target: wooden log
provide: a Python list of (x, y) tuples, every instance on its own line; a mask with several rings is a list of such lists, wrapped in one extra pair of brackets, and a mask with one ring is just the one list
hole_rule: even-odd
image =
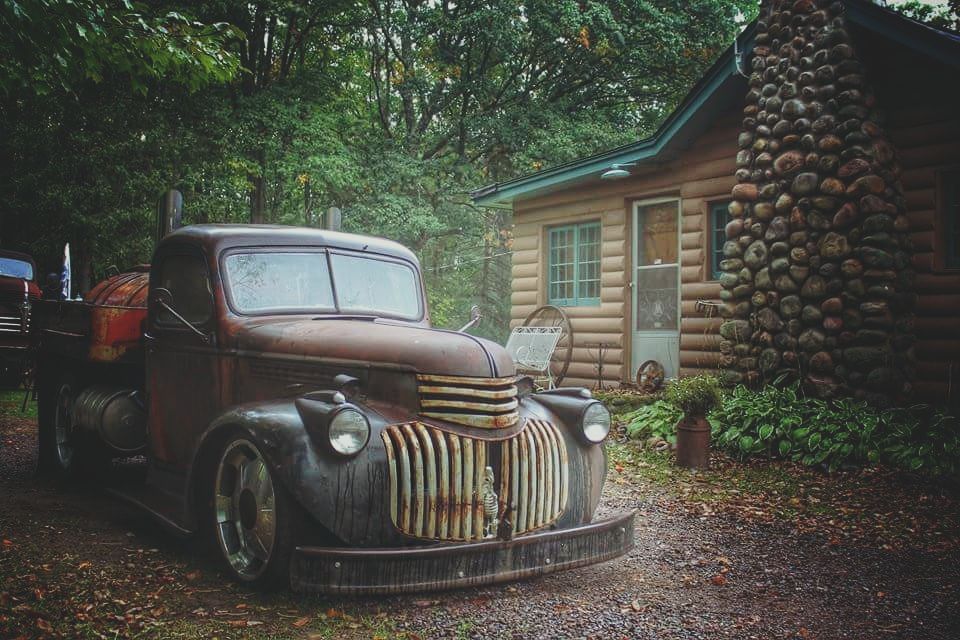
[[(680, 190), (682, 197), (686, 198), (711, 196), (712, 197), (724, 194), (729, 194), (731, 190), (736, 183), (731, 172), (731, 175), (683, 183)], [(731, 153), (736, 149), (730, 149)]]
[(621, 304), (624, 302), (625, 294), (624, 286), (619, 286), (601, 287), (601, 303), (613, 302)]
[(906, 215), (910, 223), (910, 231), (913, 232), (933, 230), (935, 225), (936, 215), (934, 209), (924, 209), (920, 210), (909, 210)]
[(890, 138), (898, 150), (925, 146), (947, 140), (960, 141), (960, 119), (950, 118), (946, 120), (931, 122), (920, 122), (912, 125), (908, 123), (888, 130)]
[(515, 261), (512, 266), (512, 276), (513, 280), (524, 278), (539, 278), (539, 262), (529, 263), (519, 263)]
[(935, 238), (933, 230), (929, 231), (917, 231), (910, 234), (911, 239), (914, 244), (915, 251), (919, 253), (932, 252), (934, 249)]
[(936, 144), (931, 144), (913, 148), (901, 149), (899, 155), (900, 163), (906, 168), (937, 166), (953, 163), (960, 159), (960, 149), (955, 141), (949, 141)]
[[(948, 405), (951, 399), (950, 394), (951, 389), (945, 381), (917, 381), (914, 385), (914, 396), (917, 401), (922, 402), (939, 405)], [(952, 390), (954, 397), (957, 397), (958, 391), (955, 383)]]
[[(576, 362), (594, 365), (598, 362), (598, 349), (594, 346), (588, 346), (584, 343), (577, 341), (581, 346), (575, 346), (572, 355), (572, 362)], [(604, 367), (622, 364), (623, 350), (617, 348), (604, 349)]]
[(956, 316), (960, 315), (960, 294), (944, 294), (940, 295), (924, 295), (919, 297), (916, 307), (916, 311), (918, 315), (938, 316)]
[(915, 348), (918, 359), (924, 359), (934, 361), (955, 361), (960, 360), (960, 339), (948, 340), (933, 340), (921, 339), (916, 342)]
[(681, 250), (681, 264), (685, 266), (699, 265), (704, 263), (704, 252), (702, 248), (697, 248), (695, 249)]
[(716, 334), (688, 333), (681, 333), (680, 338), (680, 347), (681, 351), (687, 350), (709, 352), (719, 350), (720, 336)]
[(713, 351), (680, 350), (679, 360), (681, 367), (691, 367), (715, 369), (719, 367), (721, 355), (719, 352)]
[(923, 210), (936, 208), (936, 195), (934, 187), (925, 189), (919, 189), (908, 191), (904, 194), (906, 202), (907, 210)]
[(681, 285), (681, 296), (682, 300), (690, 300), (694, 301), (699, 299), (710, 300), (714, 300), (718, 299), (721, 288), (718, 282), (700, 282), (698, 283), (685, 283)]
[(536, 305), (538, 302), (538, 292), (534, 290), (532, 291), (513, 291), (511, 295), (511, 305)]
[(622, 254), (617, 256), (609, 256), (601, 258), (601, 270), (605, 272), (612, 271), (618, 271), (622, 272), (625, 268), (625, 258)]
[[(919, 294), (942, 294), (951, 292), (960, 291), (960, 273), (951, 273), (918, 273), (915, 280), (915, 291)], [(958, 326), (960, 326), (960, 320), (958, 320)]]
[(623, 329), (623, 325), (622, 318), (612, 317), (576, 317), (571, 319), (571, 324), (575, 333), (583, 332), (588, 333), (621, 333)]
[(535, 276), (529, 276), (527, 277), (513, 277), (512, 284), (512, 288), (513, 292), (524, 292), (531, 291), (535, 292), (539, 290), (539, 278)]
[(691, 266), (685, 266), (681, 267), (681, 283), (690, 283), (701, 282), (703, 279), (703, 265), (693, 265)]
[(718, 317), (711, 318), (693, 317), (681, 317), (681, 333), (718, 333), (720, 325), (723, 320)]
[(694, 232), (684, 232), (681, 236), (681, 249), (686, 250), (700, 249), (703, 244), (703, 234), (699, 230)]
[(683, 233), (692, 232), (701, 232), (705, 227), (706, 216), (701, 213), (700, 214), (684, 215), (681, 221), (681, 229)]
[(911, 257), (911, 263), (914, 269), (919, 273), (928, 273), (934, 271), (935, 267), (935, 255), (931, 252), (926, 252), (924, 253), (914, 253)]
[(539, 244), (540, 234), (536, 233), (536, 228), (532, 229), (530, 232), (522, 234), (518, 234), (515, 227), (512, 247), (512, 251), (539, 250)]
[(602, 302), (598, 305), (576, 306), (562, 307), (569, 318), (616, 318), (618, 321), (623, 318), (625, 311), (625, 304), (621, 301), (616, 302)]

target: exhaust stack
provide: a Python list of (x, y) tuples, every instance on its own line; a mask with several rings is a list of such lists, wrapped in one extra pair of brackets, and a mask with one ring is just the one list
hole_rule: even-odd
[(167, 235), (182, 226), (183, 195), (177, 190), (169, 190), (160, 197), (157, 208), (157, 230), (156, 241), (158, 242)]

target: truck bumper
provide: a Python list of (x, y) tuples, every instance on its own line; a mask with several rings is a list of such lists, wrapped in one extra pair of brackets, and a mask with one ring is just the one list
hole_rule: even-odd
[(292, 561), (291, 579), (294, 590), (343, 595), (363, 595), (431, 591), (512, 581), (602, 562), (624, 554), (633, 547), (635, 511), (574, 528), (525, 535), (508, 541), (494, 540), (467, 544), (440, 544), (420, 547), (363, 549), (310, 547), (298, 547)]

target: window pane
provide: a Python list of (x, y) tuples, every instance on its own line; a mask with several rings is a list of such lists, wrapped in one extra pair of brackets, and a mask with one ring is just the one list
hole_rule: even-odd
[(713, 279), (719, 279), (722, 272), (720, 268), (720, 262), (724, 261), (723, 250), (723, 246), (726, 240), (725, 227), (728, 220), (728, 202), (713, 203), (711, 210), (712, 237), (711, 252), (711, 266)]
[(232, 254), (223, 259), (233, 306), (241, 313), (251, 313), (303, 311), (331, 311), (335, 309), (325, 253), (297, 253), (260, 252), (258, 253)]
[(639, 207), (637, 218), (637, 237), (638, 241), (637, 256), (637, 266), (660, 264), (676, 264), (678, 260), (678, 201), (670, 201), (662, 203), (652, 204)]
[(579, 243), (578, 250), (579, 268), (578, 296), (581, 300), (588, 299), (598, 299), (600, 295), (600, 224), (589, 224), (579, 226)]
[(343, 254), (331, 254), (331, 261), (336, 289), (337, 300), (342, 313), (383, 314), (409, 319), (415, 319), (421, 316), (419, 288), (414, 270), (401, 263)]
[[(187, 256), (170, 256), (164, 260), (159, 278), (159, 287), (171, 292), (170, 306), (185, 319), (194, 324), (202, 324), (209, 320), (212, 314), (212, 293), (206, 266), (200, 256)], [(161, 306), (157, 314), (157, 322), (164, 324), (182, 324), (175, 316)]]

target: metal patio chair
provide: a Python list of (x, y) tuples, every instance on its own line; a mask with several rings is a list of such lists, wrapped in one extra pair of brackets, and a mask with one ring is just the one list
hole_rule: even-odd
[(551, 360), (563, 333), (563, 327), (555, 326), (550, 327), (536, 326), (520, 326), (512, 330), (505, 348), (509, 353), (515, 364), (518, 372), (533, 374), (539, 379), (546, 379), (546, 388), (551, 389), (556, 386), (551, 368)]

